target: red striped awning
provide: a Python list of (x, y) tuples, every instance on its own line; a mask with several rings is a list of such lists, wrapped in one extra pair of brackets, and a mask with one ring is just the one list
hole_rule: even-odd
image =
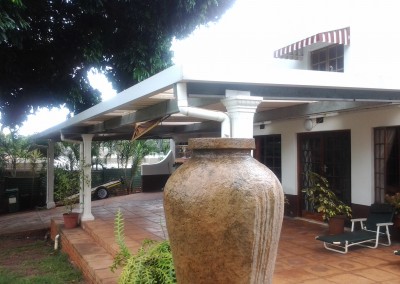
[(310, 37), (304, 39), (295, 43), (274, 51), (274, 58), (295, 59), (301, 59), (303, 55), (303, 48), (307, 46), (313, 45), (319, 43), (333, 44), (337, 44), (350, 45), (350, 27), (346, 27), (341, 29), (319, 33)]

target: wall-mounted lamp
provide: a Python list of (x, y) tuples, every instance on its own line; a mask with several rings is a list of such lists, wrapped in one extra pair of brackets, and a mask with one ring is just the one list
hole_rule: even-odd
[(310, 131), (312, 130), (314, 126), (313, 119), (309, 118), (304, 121), (304, 126), (305, 130)]
[(271, 124), (271, 121), (265, 121), (261, 122), (254, 123), (255, 127), (256, 126), (258, 125), (260, 129), (265, 129), (265, 125)]
[[(307, 131), (311, 131), (315, 126), (317, 124), (323, 123), (325, 117), (330, 117), (338, 115), (338, 112), (332, 112), (328, 113), (321, 113), (313, 115), (311, 115), (306, 119), (304, 123), (304, 127)], [(315, 125), (314, 122), (314, 118), (315, 120)]]

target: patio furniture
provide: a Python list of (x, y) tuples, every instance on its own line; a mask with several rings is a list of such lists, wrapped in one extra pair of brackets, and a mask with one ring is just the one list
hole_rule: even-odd
[[(394, 224), (392, 223), (394, 212), (394, 208), (389, 204), (372, 204), (367, 218), (350, 219), (352, 223), (350, 232), (346, 232), (338, 235), (327, 235), (317, 236), (316, 239), (323, 242), (326, 249), (344, 254), (348, 252), (348, 248), (352, 246), (361, 246), (371, 248), (377, 248), (379, 244), (387, 246), (391, 246), (391, 242), (389, 230), (389, 226)], [(355, 231), (356, 224), (360, 224), (361, 229)], [(380, 241), (380, 237), (386, 239), (385, 241)]]

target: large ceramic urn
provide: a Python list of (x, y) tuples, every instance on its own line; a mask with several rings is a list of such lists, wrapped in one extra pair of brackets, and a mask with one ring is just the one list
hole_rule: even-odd
[(192, 151), (192, 157), (176, 170), (169, 179), (164, 190), (164, 204), (167, 226), (178, 283), (230, 283), (271, 283), (275, 262), (283, 215), (284, 195), (280, 182), (268, 168), (251, 157), (251, 151), (255, 145), (254, 139), (214, 138), (189, 139), (189, 147)]

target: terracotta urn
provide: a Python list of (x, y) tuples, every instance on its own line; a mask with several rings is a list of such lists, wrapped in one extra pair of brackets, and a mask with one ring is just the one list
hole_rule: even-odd
[(164, 190), (164, 204), (167, 226), (178, 283), (230, 283), (272, 283), (272, 279), (283, 216), (284, 204), (284, 195), (280, 182), (268, 168), (251, 157), (251, 151), (255, 146), (254, 139), (216, 138), (189, 139), (189, 147), (192, 151), (192, 157), (176, 170), (168, 180)]

